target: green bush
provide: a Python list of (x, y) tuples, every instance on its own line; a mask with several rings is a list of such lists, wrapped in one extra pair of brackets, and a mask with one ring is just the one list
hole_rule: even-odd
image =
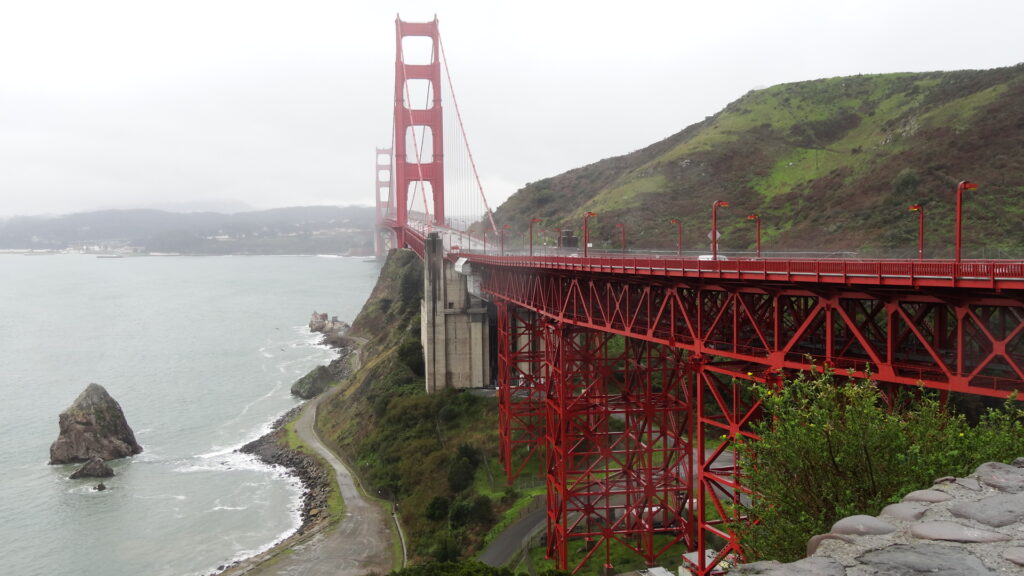
[(1022, 412), (1010, 401), (1002, 410), (988, 411), (976, 428), (969, 427), (964, 417), (945, 410), (932, 394), (922, 391), (895, 403), (897, 410), (886, 409), (877, 386), (869, 380), (840, 381), (830, 372), (818, 373), (803, 373), (779, 390), (763, 387), (756, 388), (767, 416), (753, 427), (760, 440), (739, 446), (738, 453), (748, 486), (758, 495), (746, 511), (759, 522), (738, 527), (745, 548), (751, 558), (790, 561), (803, 557), (807, 538), (828, 531), (836, 520), (852, 514), (876, 514), (887, 504), (898, 500), (904, 493), (930, 485), (935, 478), (947, 475), (966, 476), (980, 463), (993, 460), (1007, 461), (1022, 454)]
[(455, 493), (461, 492), (471, 486), (473, 482), (476, 467), (469, 459), (462, 457), (458, 457), (453, 463), (449, 471), (447, 478), (450, 490)]

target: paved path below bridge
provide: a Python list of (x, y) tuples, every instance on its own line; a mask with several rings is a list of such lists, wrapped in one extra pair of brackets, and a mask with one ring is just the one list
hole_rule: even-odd
[(534, 508), (495, 537), (493, 541), (478, 555), (477, 559), (487, 565), (498, 567), (506, 565), (518, 553), (525, 547), (526, 540), (538, 529), (542, 528), (546, 515), (546, 509), (544, 505), (544, 498), (540, 497), (531, 504)]
[[(345, 504), (345, 516), (339, 524), (289, 547), (292, 553), (284, 554), (278, 549), (243, 562), (225, 572), (225, 576), (247, 575), (254, 576), (359, 576), (372, 572), (387, 574), (392, 568), (390, 518), (380, 506), (364, 497), (357, 488), (353, 476), (336, 455), (323, 444), (315, 432), (315, 417), (317, 406), (325, 399), (340, 391), (337, 387), (306, 403), (294, 424), (297, 435), (324, 458), (335, 470), (339, 488)], [(353, 360), (358, 368), (358, 352)]]

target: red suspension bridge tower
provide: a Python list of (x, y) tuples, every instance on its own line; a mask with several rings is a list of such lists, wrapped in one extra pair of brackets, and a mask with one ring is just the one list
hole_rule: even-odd
[[(409, 221), (410, 200), (421, 196), (423, 200), (423, 219), (428, 223), (444, 225), (445, 219), (444, 201), (443, 120), (441, 101), (441, 73), (438, 22), (436, 18), (431, 22), (411, 23), (396, 19), (396, 46), (393, 150), (395, 212), (392, 216), (397, 248), (406, 246), (405, 231)], [(407, 61), (405, 46), (406, 40), (415, 37), (427, 38), (430, 42), (430, 53), (426, 61), (416, 60)], [(422, 102), (413, 102), (420, 97), (424, 98)], [(426, 203), (429, 195), (432, 203)]]

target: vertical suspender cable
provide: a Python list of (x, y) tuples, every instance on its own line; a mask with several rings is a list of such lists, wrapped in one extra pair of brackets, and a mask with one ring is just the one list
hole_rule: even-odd
[(497, 235), (498, 231), (494, 221), (492, 212), (487, 202), (472, 153), (468, 143), (458, 104), (455, 95), (454, 87), (452, 85), (446, 58), (444, 51), (443, 42), (438, 34), (442, 59), (446, 76), (452, 95), (452, 100), (455, 110), (461, 135), (467, 151), (473, 174), (475, 178), (480, 195), (483, 201), (486, 212), (485, 212), (491, 226), (492, 231)]

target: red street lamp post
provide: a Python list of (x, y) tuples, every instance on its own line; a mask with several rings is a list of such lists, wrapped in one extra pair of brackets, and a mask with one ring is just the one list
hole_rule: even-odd
[(583, 224), (584, 257), (588, 257), (589, 235), (588, 222), (589, 218), (598, 216), (595, 212), (585, 212)]
[(712, 214), (712, 230), (711, 234), (712, 248), (712, 259), (717, 261), (717, 245), (718, 241), (717, 222), (717, 209), (720, 207), (729, 207), (729, 202), (717, 200), (713, 203)]
[(978, 186), (974, 183), (966, 180), (960, 182), (957, 187), (956, 208), (955, 239), (955, 262), (959, 263), (961, 259), (961, 241), (962, 207), (962, 194), (964, 190), (976, 190)]
[(529, 229), (529, 254), (532, 258), (534, 252), (533, 247), (534, 236), (533, 233), (533, 225), (542, 221), (538, 218), (532, 218), (530, 222)]
[(681, 220), (674, 218), (669, 221), (676, 225), (677, 231), (677, 256), (681, 256), (682, 246), (682, 225)]
[(924, 233), (924, 219), (925, 215), (924, 208), (920, 204), (916, 204), (909, 206), (909, 211), (918, 212), (918, 259), (923, 261)]
[(625, 224), (620, 222), (615, 224), (615, 227), (620, 229), (621, 248), (624, 253), (627, 249), (626, 238), (626, 233)]
[(755, 222), (756, 228), (756, 258), (761, 258), (761, 222), (758, 214), (751, 214), (746, 218)]

